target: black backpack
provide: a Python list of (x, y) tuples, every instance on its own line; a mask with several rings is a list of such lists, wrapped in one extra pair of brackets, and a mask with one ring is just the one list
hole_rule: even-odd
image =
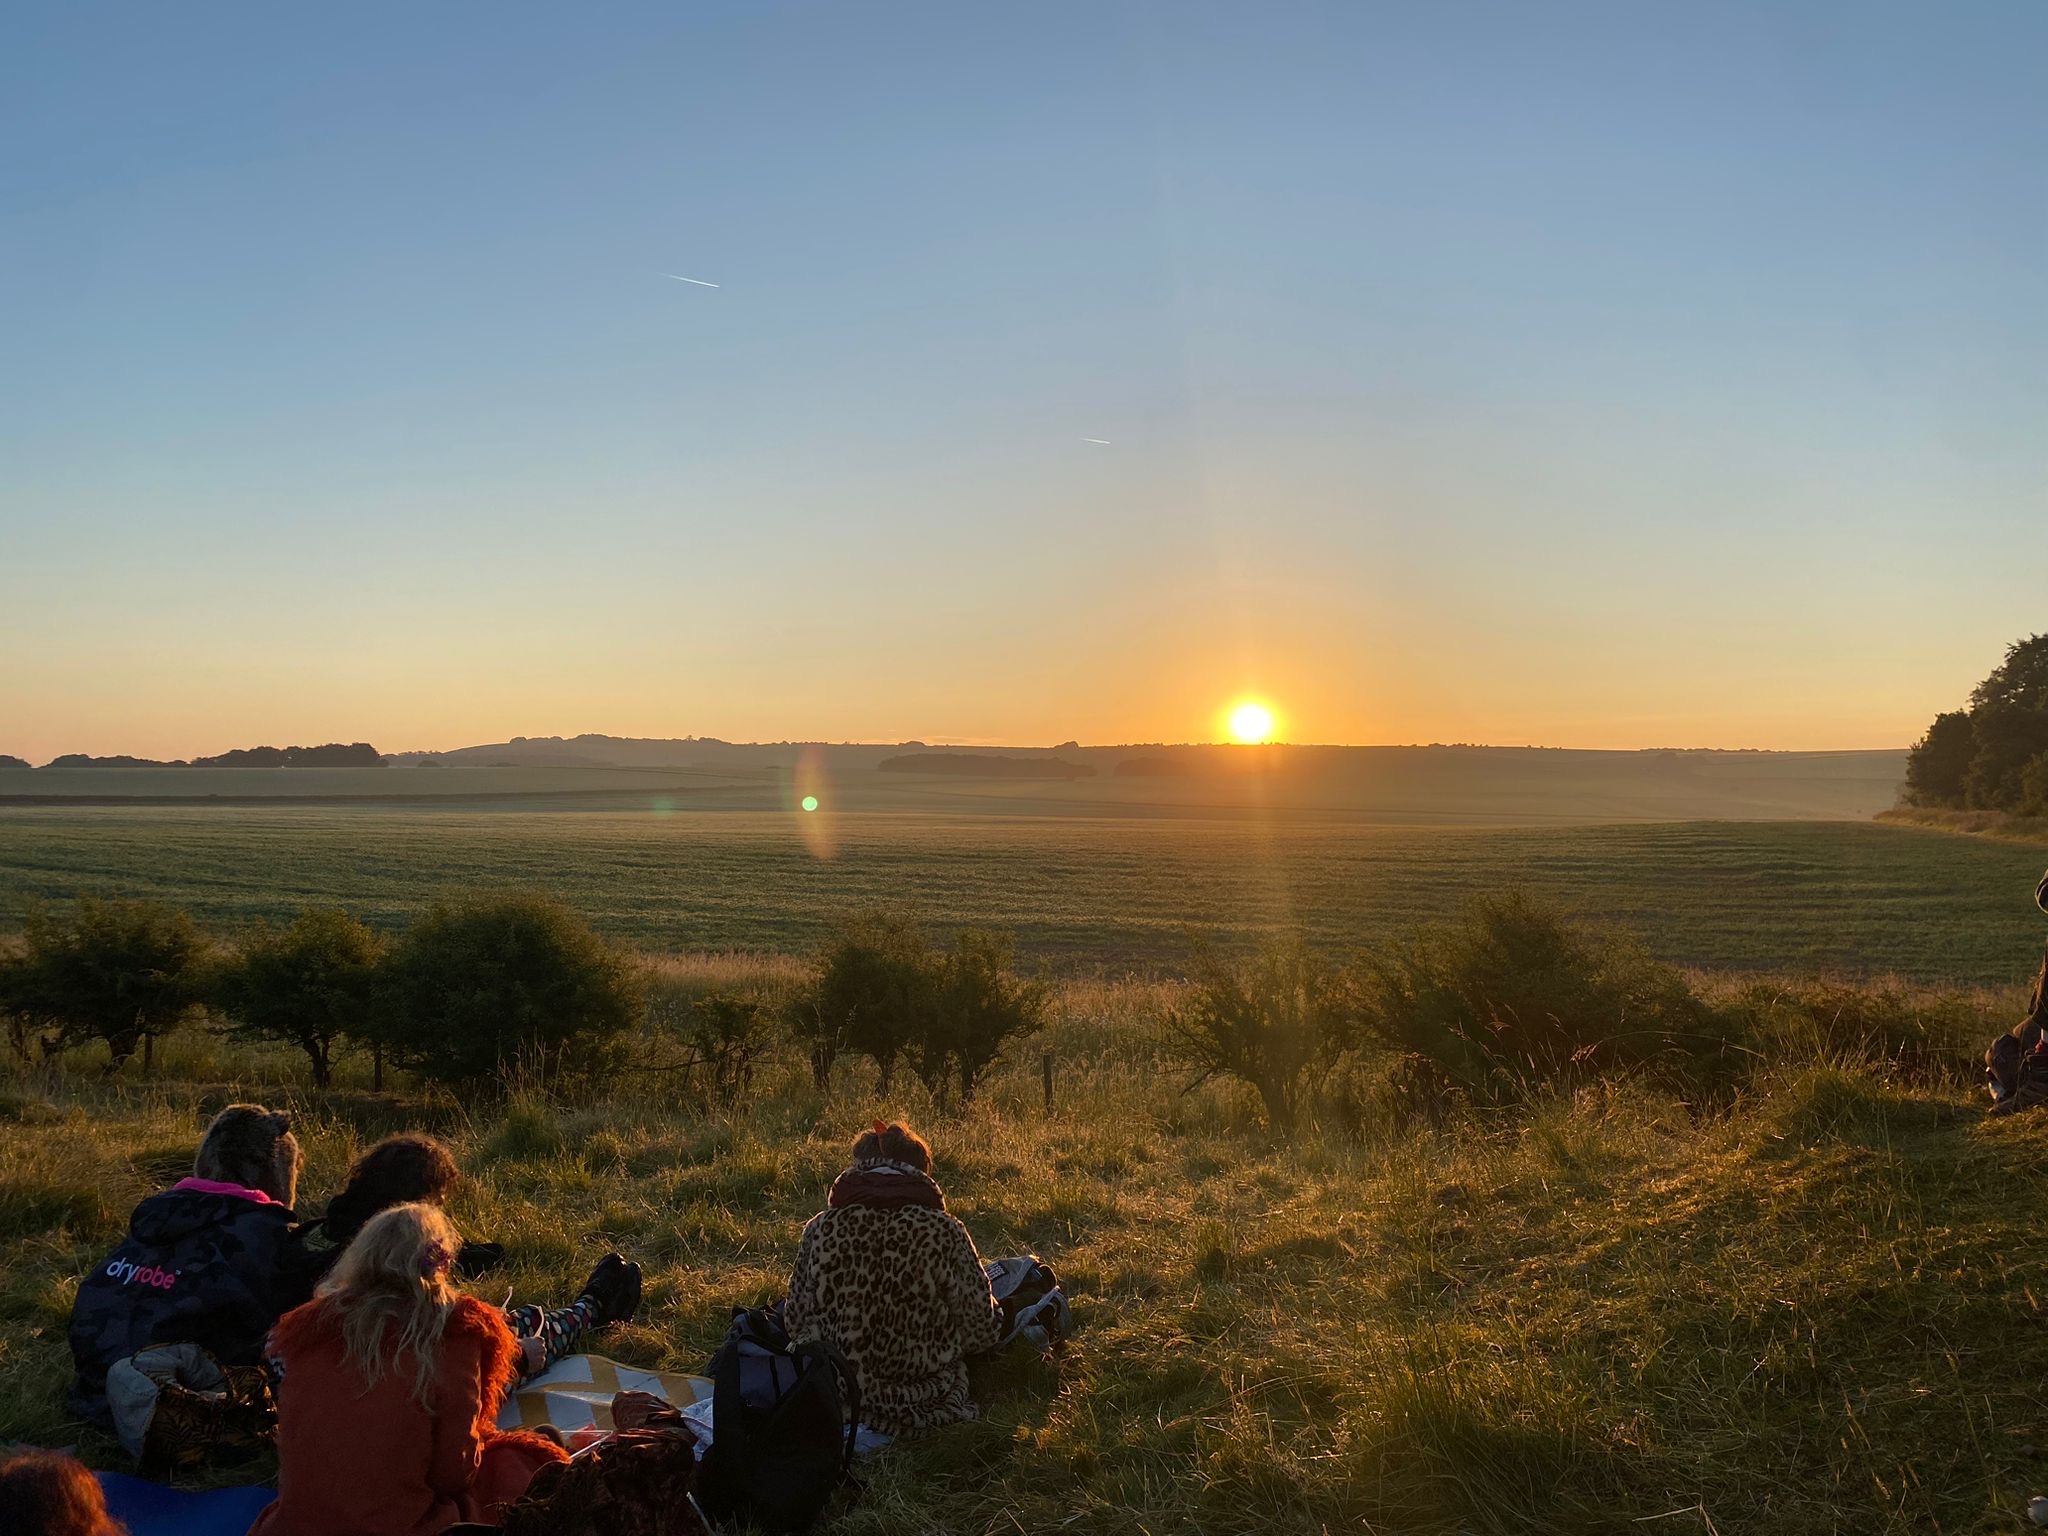
[(717, 1521), (750, 1520), (774, 1536), (810, 1530), (839, 1484), (848, 1481), (859, 1419), (860, 1395), (854, 1372), (841, 1352), (822, 1342), (791, 1344), (778, 1305), (768, 1309), (736, 1310), (729, 1333), (707, 1368), (713, 1383), (713, 1435), (698, 1473), (697, 1496), (705, 1512)]

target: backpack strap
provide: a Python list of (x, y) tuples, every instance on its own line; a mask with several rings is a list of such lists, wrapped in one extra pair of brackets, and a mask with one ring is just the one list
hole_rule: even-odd
[(862, 1397), (856, 1373), (845, 1355), (835, 1346), (822, 1340), (814, 1340), (795, 1346), (793, 1353), (801, 1358), (813, 1358), (830, 1366), (839, 1377), (847, 1410), (847, 1419), (842, 1457), (842, 1475), (850, 1478), (860, 1424)]
[(713, 1359), (713, 1445), (727, 1447), (720, 1459), (734, 1466), (743, 1464), (747, 1440), (746, 1413), (741, 1391), (741, 1366), (737, 1335), (744, 1316), (744, 1309), (736, 1311), (734, 1328)]

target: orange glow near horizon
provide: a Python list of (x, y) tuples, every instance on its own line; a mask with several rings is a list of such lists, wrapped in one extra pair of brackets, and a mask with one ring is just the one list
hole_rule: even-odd
[(1268, 742), (1273, 736), (1276, 723), (1273, 711), (1267, 704), (1254, 699), (1245, 699), (1230, 707), (1227, 723), (1230, 739), (1237, 744), (1252, 745)]

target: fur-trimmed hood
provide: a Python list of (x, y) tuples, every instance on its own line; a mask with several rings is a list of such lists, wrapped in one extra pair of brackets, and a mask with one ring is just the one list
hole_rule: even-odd
[[(474, 1341), (481, 1355), (484, 1379), (495, 1384), (496, 1397), (487, 1406), (493, 1416), (515, 1378), (521, 1347), (501, 1312), (470, 1295), (459, 1296), (447, 1319), (443, 1340), (460, 1337)], [(294, 1355), (342, 1351), (341, 1313), (329, 1297), (320, 1297), (282, 1316), (271, 1332), (268, 1353), (289, 1362)]]
[(290, 1115), (253, 1104), (235, 1104), (222, 1109), (208, 1126), (194, 1162), (193, 1176), (206, 1181), (243, 1186), (263, 1191), (283, 1206), (294, 1204), (303, 1151), (291, 1131)]

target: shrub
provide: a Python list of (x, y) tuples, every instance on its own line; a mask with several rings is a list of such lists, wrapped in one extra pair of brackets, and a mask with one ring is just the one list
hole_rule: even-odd
[(735, 1103), (750, 1088), (755, 1064), (771, 1044), (768, 1006), (756, 1000), (717, 992), (690, 1002), (682, 1034), (703, 1074), (710, 1096), (723, 1103)]
[(29, 914), (23, 951), (9, 970), (9, 1009), (19, 1018), (50, 1021), (58, 1029), (53, 1041), (60, 1050), (91, 1040), (105, 1040), (111, 1053), (110, 1071), (117, 1070), (141, 1047), (147, 1067), (153, 1059), (155, 1037), (173, 1029), (198, 999), (207, 944), (185, 912), (156, 903), (82, 898), (65, 921), (37, 909)]
[(1346, 990), (1296, 942), (1285, 941), (1269, 945), (1247, 963), (1227, 962), (1205, 946), (1195, 950), (1189, 997), (1166, 1016), (1165, 1039), (1170, 1053), (1198, 1072), (1193, 1085), (1220, 1076), (1247, 1082), (1259, 1093), (1269, 1127), (1283, 1133), (1297, 1126), (1305, 1097), (1333, 1064), (1348, 1041), (1353, 1017)]
[(1774, 1063), (1833, 1066), (1882, 1064), (1887, 1074), (1904, 1081), (1931, 1082), (1973, 1072), (1989, 1037), (2010, 1021), (1985, 1016), (1964, 997), (1907, 990), (1894, 985), (1851, 985), (1822, 982), (1762, 982), (1747, 985), (1728, 1004), (1741, 1013), (1762, 1057)]
[(2021, 815), (2048, 817), (2048, 752), (2044, 752), (2030, 759), (2021, 771), (2019, 783), (2019, 794), (2016, 809)]
[(247, 938), (239, 955), (220, 970), (213, 987), (213, 1002), (231, 1022), (231, 1032), (246, 1038), (273, 1039), (294, 1045), (306, 1053), (315, 1085), (324, 1088), (331, 1082), (331, 1058), (336, 1043), (349, 1034), (370, 1031), (379, 966), (386, 947), (380, 936), (349, 914), (334, 909), (311, 908), (280, 931), (261, 924)]
[(1631, 939), (1595, 933), (1571, 924), (1554, 910), (1518, 894), (1478, 899), (1459, 922), (1429, 929), (1364, 964), (1359, 975), (1364, 1030), (1392, 1050), (1434, 1061), (1452, 1085), (1481, 1104), (1518, 1101), (1539, 1087), (1563, 1087), (1623, 1070), (1655, 1068), (1691, 1081), (1732, 1069), (1732, 1025), (1693, 995), (1680, 972), (1654, 961)]
[(952, 949), (936, 959), (932, 983), (934, 1003), (915, 1046), (918, 1074), (936, 1096), (947, 1079), (956, 1074), (963, 1102), (971, 1102), (984, 1073), (998, 1060), (1007, 1041), (1034, 1033), (1043, 1023), (1048, 992), (1042, 983), (1019, 979), (1010, 969), (1013, 946), (1008, 938), (985, 930), (968, 929), (958, 932)]
[(792, 1005), (787, 1017), (809, 1050), (822, 1087), (837, 1053), (848, 1048), (870, 1055), (879, 1068), (879, 1093), (888, 1095), (898, 1059), (930, 1033), (936, 1009), (936, 970), (928, 942), (914, 923), (899, 915), (871, 911), (854, 917), (819, 957), (814, 987)]
[(563, 906), (539, 896), (514, 896), (432, 907), (393, 947), (384, 967), (377, 1031), (398, 1063), (441, 1082), (477, 1082), (515, 1067), (547, 1073), (596, 1066), (604, 1047), (639, 1017), (643, 983), (630, 962)]
[(30, 1064), (39, 1045), (45, 1058), (61, 1050), (61, 1024), (36, 960), (24, 948), (0, 951), (0, 1020), (4, 1020), (9, 1047), (23, 1067)]

